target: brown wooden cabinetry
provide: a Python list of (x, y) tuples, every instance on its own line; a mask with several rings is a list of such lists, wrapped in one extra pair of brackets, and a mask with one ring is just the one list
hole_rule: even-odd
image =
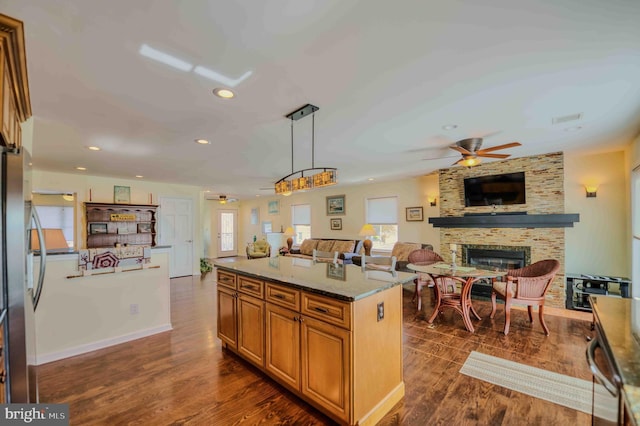
[(218, 271), (218, 336), (225, 344), (229, 348), (241, 354), (244, 358), (262, 368), (264, 367), (264, 301), (248, 294), (262, 294), (264, 285), (262, 281), (240, 277), (236, 280), (236, 276), (222, 271)]
[(117, 243), (131, 245), (156, 245), (156, 219), (157, 205), (112, 204), (106, 203), (85, 203), (87, 230), (87, 248), (106, 247), (112, 247)]
[(23, 28), (21, 22), (7, 16), (0, 14), (0, 145), (18, 148), (22, 146), (20, 123), (28, 119), (31, 115), (31, 108), (29, 96)]
[(397, 286), (382, 290), (362, 299), (350, 302), (315, 293), (278, 281), (261, 281), (254, 275), (248, 276), (230, 269), (218, 269), (218, 335), (224, 346), (259, 367), (266, 373), (301, 398), (309, 402), (339, 424), (373, 425), (403, 397), (402, 362), (402, 286)]

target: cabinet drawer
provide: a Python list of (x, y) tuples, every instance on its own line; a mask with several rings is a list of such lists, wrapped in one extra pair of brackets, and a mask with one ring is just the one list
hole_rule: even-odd
[(267, 301), (299, 312), (300, 310), (300, 291), (295, 289), (267, 282), (266, 285), (266, 293), (265, 297)]
[(236, 289), (236, 275), (232, 273), (227, 272), (218, 270), (217, 273), (217, 281), (218, 285), (221, 285), (232, 289)]
[(302, 302), (301, 313), (350, 330), (351, 317), (351, 304), (349, 303), (329, 298), (314, 294), (302, 293)]
[(242, 276), (238, 276), (238, 290), (244, 293), (252, 295), (261, 299), (264, 297), (264, 282), (259, 280), (249, 278)]

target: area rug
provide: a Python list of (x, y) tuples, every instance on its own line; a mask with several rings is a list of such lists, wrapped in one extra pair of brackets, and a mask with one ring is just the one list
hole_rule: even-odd
[[(576, 410), (591, 414), (593, 385), (591, 381), (584, 380), (518, 363), (478, 352), (472, 351), (460, 370), (461, 373), (499, 386)], [(617, 401), (601, 384), (596, 384), (596, 403), (595, 412), (596, 416), (612, 421), (616, 421), (616, 413)]]

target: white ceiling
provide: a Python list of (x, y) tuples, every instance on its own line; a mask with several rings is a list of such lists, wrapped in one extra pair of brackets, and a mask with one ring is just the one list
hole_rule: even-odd
[[(35, 120), (33, 156), (36, 169), (129, 178), (142, 174), (146, 180), (197, 185), (215, 192), (243, 198), (272, 192), (259, 190), (291, 172), (290, 122), (284, 115), (309, 102), (321, 108), (315, 115), (315, 167), (337, 167), (340, 185), (421, 175), (449, 166), (460, 157), (446, 146), (461, 138), (486, 136), (483, 148), (519, 140), (523, 146), (508, 150), (515, 157), (558, 151), (596, 152), (620, 149), (640, 133), (640, 0), (435, 1), (343, 0), (238, 0), (234, 1), (80, 0), (72, 1), (0, 0), (0, 12), (24, 21), (32, 105)], [(225, 86), (192, 72), (182, 72), (137, 53), (142, 43), (234, 79), (250, 71), (251, 75), (235, 87), (237, 98), (225, 101), (212, 95), (212, 89)], [(311, 117), (294, 122), (294, 170), (311, 167)], [(552, 125), (552, 118), (581, 112), (581, 120)], [(194, 138), (208, 138), (212, 144), (203, 147), (194, 143)], [(103, 148), (99, 153), (87, 150), (90, 144)], [(442, 130), (446, 124), (457, 124), (456, 130)], [(86, 172), (75, 171), (76, 165), (88, 168)], [(580, 125), (574, 133), (564, 129)]]

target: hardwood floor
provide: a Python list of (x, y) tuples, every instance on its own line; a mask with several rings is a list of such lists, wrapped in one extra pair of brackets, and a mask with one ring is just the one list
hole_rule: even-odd
[[(330, 420), (236, 356), (222, 349), (216, 336), (215, 289), (214, 274), (210, 273), (203, 279), (187, 277), (172, 280), (172, 331), (41, 366), (39, 370), (41, 403), (70, 403), (70, 421), (72, 425), (138, 424), (143, 425), (230, 425), (253, 424), (320, 425), (331, 424)], [(585, 360), (586, 336), (591, 334), (589, 321), (552, 315), (545, 316), (552, 335), (545, 337), (538, 322), (529, 328), (526, 311), (512, 311), (511, 330), (507, 337), (501, 333), (505, 318), (500, 306), (494, 320), (489, 319), (490, 302), (473, 302), (483, 320), (473, 322), (477, 333), (471, 334), (464, 329), (461, 317), (452, 310), (438, 317), (432, 327), (424, 321), (432, 309), (429, 290), (423, 290), (423, 312), (418, 313), (411, 301), (412, 290), (404, 289), (404, 376), (407, 395), (381, 420), (380, 425), (466, 424), (470, 425), (591, 424), (589, 415), (468, 377), (458, 372), (470, 352), (475, 350), (590, 381), (591, 376)]]

